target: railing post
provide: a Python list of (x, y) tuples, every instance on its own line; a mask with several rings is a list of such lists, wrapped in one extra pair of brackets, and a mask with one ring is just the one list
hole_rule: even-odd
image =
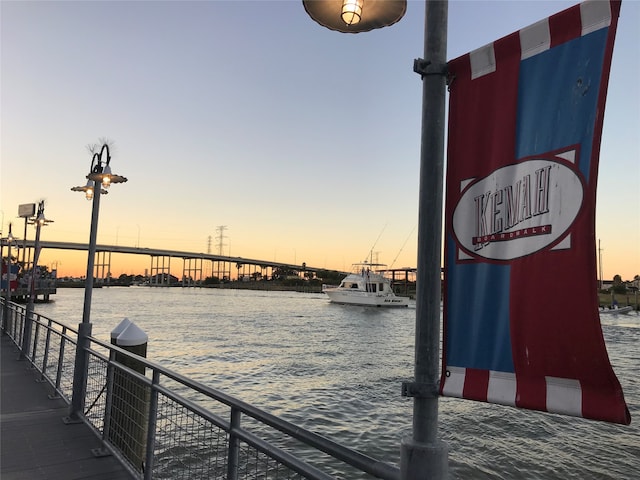
[(47, 375), (47, 365), (49, 357), (49, 353), (51, 336), (52, 320), (48, 318), (47, 329), (45, 339), (45, 345), (41, 370), (41, 375), (40, 382), (44, 382)]
[(115, 368), (113, 364), (116, 360), (116, 354), (115, 350), (110, 350), (109, 359), (107, 367), (106, 399), (103, 423), (103, 428), (102, 439), (103, 443), (110, 441), (111, 435), (111, 419), (112, 417), (111, 412), (113, 401), (113, 383), (114, 385)]
[(88, 350), (92, 328), (92, 324), (87, 322), (81, 322), (78, 327), (78, 333), (75, 356), (75, 363), (73, 379), (72, 399), (69, 416), (63, 418), (64, 424), (77, 423), (81, 422), (84, 409), (87, 380), (88, 370)]
[(237, 480), (238, 476), (239, 452), (240, 439), (235, 435), (234, 431), (240, 428), (241, 420), (241, 412), (232, 406), (231, 411), (229, 439), (227, 467), (227, 480)]
[[(0, 309), (1, 321), (1, 325), (2, 333), (3, 335), (7, 334), (6, 307), (5, 309), (6, 304), (4, 298), (3, 299), (0, 295), (0, 303), (1, 307)], [(0, 263), (0, 283), (1, 281), (2, 263)], [(0, 261), (1, 259), (1, 253), (0, 255)], [(1, 294), (1, 289), (0, 292)]]
[[(31, 345), (31, 362), (35, 367), (35, 363), (37, 351), (37, 346), (41, 328), (40, 321), (40, 316), (36, 315), (37, 320), (35, 323), (35, 330), (33, 333), (33, 339)], [(33, 318), (31, 324), (33, 327)]]
[(19, 358), (24, 358), (24, 352), (25, 347), (24, 342), (25, 314), (20, 307), (16, 306), (12, 316), (14, 320), (15, 330), (15, 338), (20, 350)]
[(62, 330), (60, 337), (60, 346), (58, 356), (58, 360), (56, 368), (55, 392), (56, 398), (57, 394), (60, 390), (62, 375), (62, 367), (64, 363), (64, 355), (66, 342), (67, 328), (65, 325)]
[(146, 454), (144, 468), (144, 480), (152, 480), (154, 454), (155, 448), (155, 438), (157, 424), (158, 410), (158, 391), (156, 387), (159, 386), (160, 372), (154, 368), (151, 389), (148, 416), (148, 425), (146, 447)]

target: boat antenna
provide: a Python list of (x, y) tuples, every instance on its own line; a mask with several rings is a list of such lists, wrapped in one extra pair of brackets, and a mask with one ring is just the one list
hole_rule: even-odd
[(373, 262), (373, 251), (379, 240), (382, 234), (386, 228), (388, 224), (387, 222), (383, 227), (381, 231), (373, 245), (370, 249), (367, 255), (367, 257), (370, 257), (370, 262), (368, 263), (372, 264)]
[(415, 230), (417, 226), (417, 223), (413, 228), (410, 233), (405, 240), (403, 244), (398, 253), (391, 264), (389, 268), (392, 268), (396, 261), (399, 256), (403, 250), (406, 245), (406, 244), (411, 236)]

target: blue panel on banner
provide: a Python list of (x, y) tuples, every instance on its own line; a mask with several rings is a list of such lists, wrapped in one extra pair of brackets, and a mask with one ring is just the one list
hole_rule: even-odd
[[(593, 131), (596, 115), (607, 29), (602, 29), (587, 35), (570, 41), (522, 61), (520, 66), (517, 122), (516, 159), (564, 148), (570, 145), (581, 144), (580, 158), (587, 160), (591, 158)], [(589, 162), (585, 161), (579, 168), (588, 181)]]
[[(448, 258), (447, 290), (449, 298), (456, 298), (455, 302), (448, 302), (447, 344), (456, 346), (447, 352), (447, 365), (506, 372), (514, 372), (510, 335), (509, 304), (509, 296), (503, 294), (510, 289), (510, 266), (484, 263), (456, 264), (455, 258)], [(456, 250), (451, 239), (448, 251), (452, 256)]]

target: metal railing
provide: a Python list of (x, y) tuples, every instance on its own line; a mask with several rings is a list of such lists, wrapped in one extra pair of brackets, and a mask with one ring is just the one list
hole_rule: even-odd
[[(391, 480), (399, 480), (400, 472), (397, 466), (379, 461), (291, 423), (224, 393), (172, 371), (152, 361), (90, 336), (88, 350), (88, 371), (82, 419), (102, 441), (103, 448), (93, 452), (97, 455), (110, 454), (116, 455), (134, 478), (147, 479), (195, 480), (200, 479), (326, 479), (337, 478), (356, 479), (379, 478)], [(26, 309), (21, 305), (10, 302), (7, 308), (2, 308), (2, 327), (40, 374), (40, 379), (49, 383), (55, 393), (69, 404), (73, 386), (75, 351), (77, 343), (77, 330), (39, 314), (32, 314), (32, 340), (28, 346), (23, 344)]]

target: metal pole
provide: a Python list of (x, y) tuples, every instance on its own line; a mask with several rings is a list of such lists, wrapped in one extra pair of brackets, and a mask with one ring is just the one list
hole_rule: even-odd
[[(2, 276), (4, 272), (4, 264), (5, 266), (3, 254), (4, 248), (4, 244), (0, 231), (0, 286), (2, 282)], [(6, 327), (7, 329), (6, 318), (5, 303), (3, 303), (2, 312), (2, 333), (6, 335)], [(1, 287), (0, 292), (1, 294)]]
[(420, 174), (416, 307), (415, 383), (403, 386), (404, 393), (414, 397), (413, 426), (413, 438), (404, 438), (401, 447), (401, 474), (403, 479), (446, 479), (448, 472), (448, 446), (438, 438), (438, 394), (440, 338), (441, 260), (444, 157), (447, 21), (448, 4), (446, 0), (427, 0), (425, 7), (424, 60), (417, 61), (414, 69), (422, 75), (423, 86)]
[(75, 362), (73, 382), (72, 399), (69, 417), (65, 417), (65, 423), (72, 423), (81, 420), (80, 416), (83, 412), (87, 379), (88, 365), (88, 356), (86, 350), (89, 345), (89, 338), (91, 335), (92, 326), (90, 322), (90, 317), (93, 283), (93, 276), (96, 247), (99, 207), (102, 187), (100, 182), (96, 180), (93, 186), (93, 193), (92, 214), (90, 230), (90, 235), (85, 285), (83, 313), (82, 320), (78, 327), (78, 338), (76, 348)]
[(11, 299), (11, 286), (10, 282), (11, 272), (11, 222), (9, 225), (9, 232), (6, 239), (7, 243), (7, 247), (6, 276), (6, 286), (5, 299), (3, 313), (3, 321), (5, 329), (10, 331), (11, 327), (9, 323), (9, 306)]
[(33, 265), (31, 271), (29, 286), (29, 299), (26, 310), (23, 343), (20, 354), (20, 359), (30, 354), (30, 348), (32, 328), (33, 322), (32, 318), (34, 309), (35, 295), (36, 297), (35, 286), (35, 275), (40, 252), (40, 236), (42, 224), (39, 221), (40, 208), (38, 210), (38, 215), (35, 220), (36, 224), (36, 232), (35, 236)]
[(22, 259), (23, 267), (27, 272), (26, 251), (27, 229), (28, 222), (28, 218), (26, 216), (24, 219), (24, 231), (23, 242), (23, 246)]

